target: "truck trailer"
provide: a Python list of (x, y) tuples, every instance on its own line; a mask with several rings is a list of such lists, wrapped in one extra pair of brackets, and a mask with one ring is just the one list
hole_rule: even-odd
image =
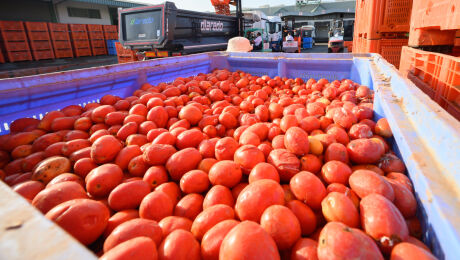
[(173, 2), (166, 2), (160, 5), (122, 9), (119, 10), (119, 41), (123, 46), (136, 51), (147, 58), (174, 56), (210, 51), (221, 50), (226, 49), (228, 40), (242, 34), (244, 30), (244, 20), (241, 14), (240, 4), (238, 2), (236, 16), (229, 16), (210, 13), (205, 13), (178, 9)]

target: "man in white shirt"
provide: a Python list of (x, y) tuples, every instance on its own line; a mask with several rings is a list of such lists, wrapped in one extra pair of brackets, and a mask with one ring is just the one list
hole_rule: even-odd
[(262, 49), (263, 41), (261, 35), (260, 31), (259, 33), (258, 31), (256, 39), (254, 41), (254, 48), (252, 49), (256, 50), (260, 50)]
[(286, 41), (293, 41), (294, 39), (289, 32), (288, 35), (286, 37)]

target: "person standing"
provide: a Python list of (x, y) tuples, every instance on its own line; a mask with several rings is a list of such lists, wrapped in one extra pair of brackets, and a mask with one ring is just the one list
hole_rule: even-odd
[(256, 39), (254, 41), (254, 48), (252, 49), (257, 50), (261, 50), (263, 45), (263, 41), (261, 35), (260, 31), (259, 33), (258, 31)]

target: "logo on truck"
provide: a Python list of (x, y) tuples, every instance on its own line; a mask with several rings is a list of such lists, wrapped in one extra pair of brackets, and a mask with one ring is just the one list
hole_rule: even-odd
[(130, 21), (130, 24), (133, 25), (146, 24), (150, 24), (154, 23), (154, 19), (153, 17), (150, 17), (141, 19), (136, 18), (132, 18)]
[(223, 22), (219, 21), (212, 21), (202, 20), (201, 23), (201, 31), (223, 31), (223, 26), (224, 28)]

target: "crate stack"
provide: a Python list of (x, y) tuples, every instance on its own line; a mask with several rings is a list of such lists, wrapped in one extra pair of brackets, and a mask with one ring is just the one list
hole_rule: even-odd
[(118, 27), (115, 25), (103, 25), (104, 36), (105, 40), (117, 40), (118, 38)]
[(423, 0), (414, 0), (413, 4), (408, 45), (402, 49), (400, 68), (399, 70), (424, 92), (448, 112), (460, 121), (460, 58), (458, 57), (460, 53), (460, 1), (440, 0), (435, 1)]
[(0, 49), (0, 63), (5, 63), (5, 61), (2, 51), (1, 47)]
[(54, 54), (48, 27), (46, 22), (24, 22), (27, 33), (31, 51), (33, 55), (34, 60), (54, 59)]
[(408, 41), (407, 35), (410, 27), (410, 19), (412, 4), (412, 0), (375, 0), (373, 1), (356, 1), (356, 10), (353, 45), (353, 52), (358, 53), (366, 52), (379, 53), (389, 62), (397, 67), (399, 66), (402, 46), (407, 45)]
[(0, 47), (3, 51), (4, 57), (6, 57), (9, 62), (26, 61), (31, 61), (32, 57), (26, 33), (23, 22), (19, 21), (0, 21)]
[(92, 54), (94, 56), (103, 55), (107, 55), (107, 48), (106, 43), (104, 37), (103, 26), (101, 25), (92, 25), (88, 24), (87, 27), (88, 35), (89, 37)]
[(118, 63), (124, 63), (136, 61), (138, 60), (136, 53), (136, 52), (129, 49), (124, 48), (122, 44), (118, 42), (115, 43), (118, 60)]
[(90, 56), (92, 55), (90, 43), (88, 36), (86, 24), (69, 24), (70, 36), (71, 36), (72, 46), (74, 54), (75, 57)]
[(70, 38), (68, 26), (67, 24), (53, 23), (48, 23), (49, 30), (54, 51), (55, 58), (59, 59), (60, 58), (72, 58), (74, 57), (73, 53), (71, 40)]

